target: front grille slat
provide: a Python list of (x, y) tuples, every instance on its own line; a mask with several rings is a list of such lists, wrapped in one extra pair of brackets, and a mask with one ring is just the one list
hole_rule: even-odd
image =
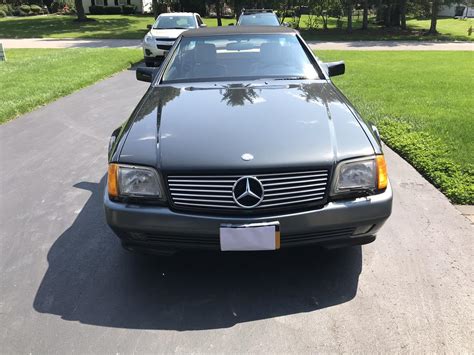
[[(265, 194), (265, 198), (266, 197), (282, 196), (302, 193), (299, 191), (291, 191), (287, 192), (277, 193)], [(321, 188), (307, 190), (304, 190), (304, 192), (310, 192), (323, 191), (322, 195), (323, 193), (324, 195), (325, 187)]]
[(202, 202), (217, 203), (232, 204), (235, 202), (232, 200), (223, 200), (205, 199), (198, 199), (182, 197), (175, 197), (174, 200), (177, 201), (181, 201), (185, 202), (189, 201), (192, 202)]
[(314, 179), (298, 181), (294, 181), (282, 182), (275, 183), (265, 184), (265, 186), (278, 186), (290, 184), (295, 184), (311, 182), (318, 182), (327, 181), (327, 178), (317, 178), (319, 179)]
[(329, 181), (329, 169), (320, 169), (310, 171), (288, 172), (240, 175), (195, 175), (167, 175), (167, 181), (172, 203), (177, 208), (185, 209), (218, 210), (222, 209), (226, 211), (233, 210), (243, 211), (250, 210), (240, 206), (235, 202), (232, 191), (236, 182), (244, 176), (251, 176), (257, 178), (263, 186), (264, 196), (260, 204), (250, 209), (259, 210), (270, 208), (290, 208), (294, 206), (313, 205), (321, 205), (325, 203)]
[(310, 175), (296, 176), (284, 177), (280, 177), (266, 178), (260, 179), (261, 182), (274, 181), (285, 180), (289, 180), (305, 178), (311, 178), (315, 177), (320, 178), (325, 178), (327, 177), (327, 173), (325, 174), (318, 174)]
[(276, 201), (280, 201), (305, 198), (315, 197), (319, 197), (324, 195), (324, 192), (320, 193), (317, 193), (301, 195), (293, 196), (280, 197), (269, 199), (265, 199), (263, 203)]

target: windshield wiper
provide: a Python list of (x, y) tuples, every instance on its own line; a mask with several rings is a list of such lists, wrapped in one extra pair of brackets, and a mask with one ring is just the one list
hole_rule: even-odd
[(269, 78), (271, 79), (276, 80), (307, 80), (308, 78), (304, 76), (291, 76), (287, 77), (273, 78)]

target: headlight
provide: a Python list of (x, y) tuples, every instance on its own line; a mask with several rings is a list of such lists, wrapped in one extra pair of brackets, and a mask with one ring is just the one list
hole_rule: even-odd
[(369, 158), (363, 158), (345, 161), (340, 163), (336, 168), (334, 180), (332, 187), (331, 195), (337, 195), (361, 192), (371, 193), (387, 188), (388, 180), (385, 161), (383, 154), (378, 156)]
[(152, 37), (150, 34), (147, 34), (144, 38), (144, 42), (147, 44), (152, 45), (154, 41), (153, 35)]
[(108, 192), (110, 197), (133, 197), (156, 198), (160, 198), (163, 196), (160, 182), (157, 171), (153, 168), (127, 165), (121, 165), (113, 163), (109, 165), (108, 174)]

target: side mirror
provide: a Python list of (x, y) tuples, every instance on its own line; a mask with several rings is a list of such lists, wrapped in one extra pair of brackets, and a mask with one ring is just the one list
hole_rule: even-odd
[(149, 82), (151, 83), (154, 79), (156, 75), (158, 72), (159, 68), (140, 67), (136, 69), (136, 78), (138, 81)]
[(331, 77), (335, 76), (342, 75), (345, 73), (345, 64), (343, 61), (340, 61), (336, 62), (331, 62), (325, 63), (326, 66), (328, 70), (328, 75)]
[(228, 26), (234, 26), (234, 23), (229, 23)]
[(150, 30), (151, 30), (153, 25), (149, 25), (151, 24), (147, 25), (147, 29)]
[(199, 26), (202, 28), (208, 27), (207, 26), (207, 24), (204, 24), (204, 23)]
[(290, 27), (290, 24), (288, 22), (284, 22), (283, 21), (282, 26), (286, 27)]

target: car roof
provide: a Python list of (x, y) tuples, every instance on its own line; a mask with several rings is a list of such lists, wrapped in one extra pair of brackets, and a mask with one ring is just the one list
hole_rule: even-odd
[(273, 10), (271, 9), (243, 9), (242, 11), (242, 15), (263, 14), (275, 14)]
[(187, 37), (192, 37), (213, 36), (235, 34), (295, 34), (298, 32), (295, 30), (287, 27), (279, 26), (228, 26), (224, 27), (211, 27), (205, 28), (193, 29), (183, 32), (182, 36), (186, 38)]
[(158, 16), (193, 16), (194, 14), (195, 13), (187, 12), (175, 12), (171, 13), (163, 13)]

